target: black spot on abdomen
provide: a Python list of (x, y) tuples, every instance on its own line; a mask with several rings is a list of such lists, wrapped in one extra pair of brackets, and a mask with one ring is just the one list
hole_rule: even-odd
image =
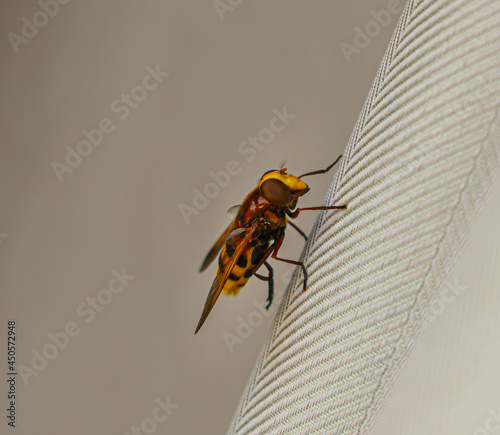
[(235, 249), (234, 249), (232, 245), (228, 244), (225, 245), (227, 254), (230, 257), (232, 257), (233, 254)]
[(256, 246), (252, 252), (251, 258), (251, 262), (254, 266), (255, 265), (260, 261), (266, 252), (268, 248), (268, 244), (264, 244)]
[(236, 264), (242, 268), (245, 268), (247, 265), (247, 258), (242, 255), (241, 255), (236, 263)]

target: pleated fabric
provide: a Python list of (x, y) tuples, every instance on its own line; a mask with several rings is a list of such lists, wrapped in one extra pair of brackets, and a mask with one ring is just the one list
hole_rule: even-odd
[(253, 371), (228, 433), (239, 434), (368, 434), (423, 325), (430, 304), (438, 294), (463, 245), (492, 185), (498, 180), (500, 139), (500, 0), (408, 0), (347, 147), (342, 162), (328, 195), (327, 204), (348, 204), (348, 210), (323, 212), (319, 217), (304, 253), (309, 276), (307, 293), (301, 291), (302, 275), (296, 272), (278, 313), (274, 326)]

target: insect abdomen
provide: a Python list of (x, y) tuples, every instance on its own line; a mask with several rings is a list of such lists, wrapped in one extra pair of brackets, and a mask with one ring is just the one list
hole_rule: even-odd
[[(251, 270), (262, 258), (267, 250), (269, 243), (254, 246), (250, 246), (245, 250), (242, 253), (231, 272), (227, 281), (222, 290), (222, 293), (226, 294), (237, 295), (239, 291), (253, 274)], [(231, 245), (224, 245), (220, 254), (217, 274), (220, 273), (228, 262), (233, 252)]]

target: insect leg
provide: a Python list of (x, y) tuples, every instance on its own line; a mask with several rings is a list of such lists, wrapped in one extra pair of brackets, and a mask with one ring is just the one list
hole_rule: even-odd
[(308, 238), (307, 236), (297, 225), (290, 221), (287, 222), (295, 229), (299, 232), (299, 234), (303, 236), (306, 242), (307, 242)]
[(335, 162), (328, 166), (326, 169), (322, 170), (315, 171), (304, 174), (298, 177), (299, 179), (305, 176), (315, 175), (318, 174), (322, 174), (328, 172), (342, 157), (342, 155), (340, 155), (335, 161)]
[(266, 301), (267, 302), (266, 309), (267, 311), (273, 302), (274, 290), (273, 268), (269, 265), (267, 261), (263, 261), (265, 262), (263, 263), (267, 268), (269, 272), (269, 274), (267, 277), (256, 273), (257, 272), (253, 272), (254, 275), (258, 278), (265, 281), (268, 281), (268, 297)]
[(303, 286), (303, 291), (307, 290), (306, 289), (307, 283), (307, 272), (305, 268), (305, 266), (303, 262), (293, 260), (285, 259), (278, 257), (277, 255), (279, 248), (280, 248), (284, 238), (284, 233), (282, 233), (278, 238), (274, 244), (271, 246), (275, 248), (271, 256), (271, 257), (277, 260), (285, 262), (291, 264), (296, 265), (301, 267), (303, 272), (304, 277)]
[(347, 209), (347, 205), (343, 205), (341, 206), (323, 206), (315, 207), (299, 208), (294, 211), (290, 216), (291, 218), (295, 218), (299, 215), (300, 211), (309, 210), (324, 210), (343, 209)]

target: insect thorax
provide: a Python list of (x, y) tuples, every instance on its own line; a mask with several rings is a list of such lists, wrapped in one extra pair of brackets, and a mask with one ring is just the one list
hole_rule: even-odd
[(281, 210), (269, 210), (255, 217), (252, 223), (254, 225), (259, 229), (258, 234), (259, 232), (258, 239), (263, 242), (264, 242), (274, 238), (277, 238), (280, 234), (286, 227), (286, 218), (284, 212)]

